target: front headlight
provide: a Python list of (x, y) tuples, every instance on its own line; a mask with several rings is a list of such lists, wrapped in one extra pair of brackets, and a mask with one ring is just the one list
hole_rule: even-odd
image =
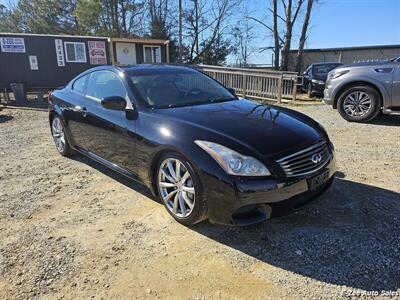
[(333, 73), (331, 73), (331, 79), (335, 79), (351, 71), (349, 70), (339, 70), (337, 71), (333, 71)]
[(321, 80), (312, 79), (312, 82), (316, 84), (323, 85), (325, 85), (325, 82)]
[(269, 171), (261, 162), (256, 159), (252, 157), (246, 156), (240, 154), (235, 151), (223, 146), (216, 143), (206, 141), (196, 140), (195, 143), (203, 149), (215, 159), (219, 164), (227, 173), (231, 175), (242, 176), (268, 176), (272, 174)]

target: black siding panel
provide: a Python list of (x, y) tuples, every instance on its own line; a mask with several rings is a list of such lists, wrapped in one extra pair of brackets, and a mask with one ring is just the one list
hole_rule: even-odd
[(143, 48), (143, 44), (140, 44), (136, 43), (136, 58), (137, 64), (141, 64), (144, 63), (144, 57), (143, 52), (144, 54)]
[[(78, 37), (52, 36), (46, 36), (10, 35), (2, 35), (0, 32), (0, 37), (20, 37), (24, 38), (26, 51), (25, 53), (12, 53), (0, 52), (0, 88), (9, 88), (10, 83), (16, 82), (21, 83), (25, 83), (28, 89), (53, 88), (64, 85), (70, 81), (75, 76), (83, 71), (96, 66), (90, 64), (88, 49), (88, 41), (104, 41), (106, 45), (107, 64), (110, 64), (109, 52), (107, 39), (94, 39)], [(64, 42), (85, 42), (87, 63), (67, 63), (65, 57), (65, 66), (60, 68), (57, 64), (55, 45), (55, 39), (62, 39), (64, 48)], [(39, 70), (30, 70), (29, 55), (33, 55), (37, 56)]]

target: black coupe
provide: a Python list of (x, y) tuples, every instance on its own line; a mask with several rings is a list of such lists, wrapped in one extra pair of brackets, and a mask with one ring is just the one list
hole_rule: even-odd
[(159, 197), (169, 213), (178, 221), (186, 225), (190, 225), (208, 218), (211, 222), (235, 225), (251, 224), (297, 209), (326, 191), (332, 183), (335, 170), (334, 148), (322, 126), (307, 116), (289, 109), (262, 104), (236, 97), (233, 91), (199, 71), (188, 67), (165, 65), (140, 65), (132, 67), (122, 68), (107, 66), (90, 69), (73, 79), (66, 87), (54, 91), (49, 98), (49, 117), (52, 135), (58, 150), (65, 157), (77, 151), (122, 174), (145, 184), (153, 193)]

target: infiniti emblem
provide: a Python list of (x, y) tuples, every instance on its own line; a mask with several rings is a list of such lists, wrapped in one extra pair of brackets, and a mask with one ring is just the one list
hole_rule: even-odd
[(315, 154), (311, 156), (311, 161), (316, 164), (320, 162), (321, 162), (322, 158), (323, 157), (319, 154)]

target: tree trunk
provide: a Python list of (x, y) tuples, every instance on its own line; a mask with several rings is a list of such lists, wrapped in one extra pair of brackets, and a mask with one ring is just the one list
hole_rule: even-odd
[(120, 37), (119, 19), (118, 12), (118, 0), (114, 0), (113, 2), (112, 9), (113, 23), (114, 31), (116, 34), (116, 36)]
[(309, 24), (314, 0), (308, 0), (306, 13), (299, 42), (298, 53), (297, 52), (296, 64), (295, 68), (296, 72), (300, 72), (302, 68), (303, 58), (304, 48), (305, 42), (307, 38), (307, 33)]
[(281, 70), (286, 71), (288, 70), (288, 59), (292, 36), (292, 26), (293, 28), (292, 19), (292, 0), (288, 0), (288, 3), (286, 7), (286, 13), (285, 11), (286, 19), (286, 31), (284, 39), (284, 44), (282, 52), (282, 59)]

